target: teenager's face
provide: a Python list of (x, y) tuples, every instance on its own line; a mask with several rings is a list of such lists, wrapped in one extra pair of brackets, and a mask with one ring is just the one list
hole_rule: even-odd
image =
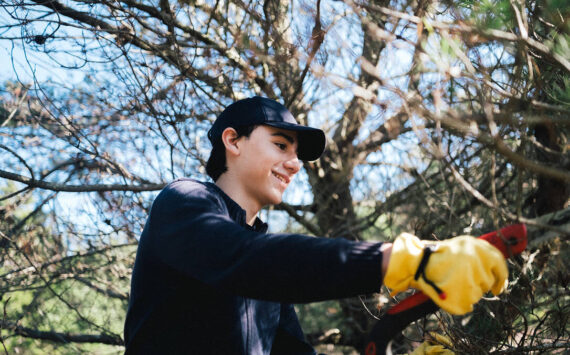
[(277, 204), (281, 202), (283, 193), (295, 175), (300, 170), (301, 164), (297, 157), (297, 132), (261, 125), (253, 130), (249, 137), (241, 137), (239, 142), (240, 152), (236, 166), (239, 177), (248, 197), (258, 204), (260, 208), (270, 204)]

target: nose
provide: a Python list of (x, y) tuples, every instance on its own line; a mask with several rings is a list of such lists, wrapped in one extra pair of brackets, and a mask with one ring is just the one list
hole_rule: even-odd
[(291, 175), (295, 174), (299, 171), (301, 167), (301, 163), (298, 158), (296, 154), (291, 159), (287, 160), (284, 162), (284, 166)]

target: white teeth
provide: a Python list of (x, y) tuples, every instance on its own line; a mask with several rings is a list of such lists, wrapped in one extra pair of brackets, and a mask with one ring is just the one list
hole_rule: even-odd
[(279, 179), (281, 181), (285, 183), (285, 182), (284, 178), (274, 173), (273, 175)]

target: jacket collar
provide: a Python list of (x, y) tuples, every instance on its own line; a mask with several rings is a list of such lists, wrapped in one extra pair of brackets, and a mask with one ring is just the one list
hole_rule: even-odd
[(257, 216), (252, 227), (246, 223), (246, 211), (242, 208), (221, 189), (216, 185), (214, 183), (206, 182), (206, 185), (212, 189), (220, 196), (221, 196), (227, 206), (230, 218), (243, 227), (252, 230), (263, 233), (266, 233), (268, 229), (268, 225)]

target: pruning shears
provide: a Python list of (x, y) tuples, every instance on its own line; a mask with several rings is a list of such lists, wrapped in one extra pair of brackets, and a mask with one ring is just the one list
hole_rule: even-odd
[[(410, 323), (437, 311), (439, 308), (429, 297), (420, 291), (413, 294), (390, 308), (376, 323), (369, 334), (363, 354), (368, 355), (385, 355), (389, 341), (397, 334), (406, 328)], [(527, 230), (525, 224), (516, 224), (508, 226), (496, 231), (479, 236), (478, 238), (485, 240), (501, 251), (506, 259), (519, 254), (527, 247)]]

